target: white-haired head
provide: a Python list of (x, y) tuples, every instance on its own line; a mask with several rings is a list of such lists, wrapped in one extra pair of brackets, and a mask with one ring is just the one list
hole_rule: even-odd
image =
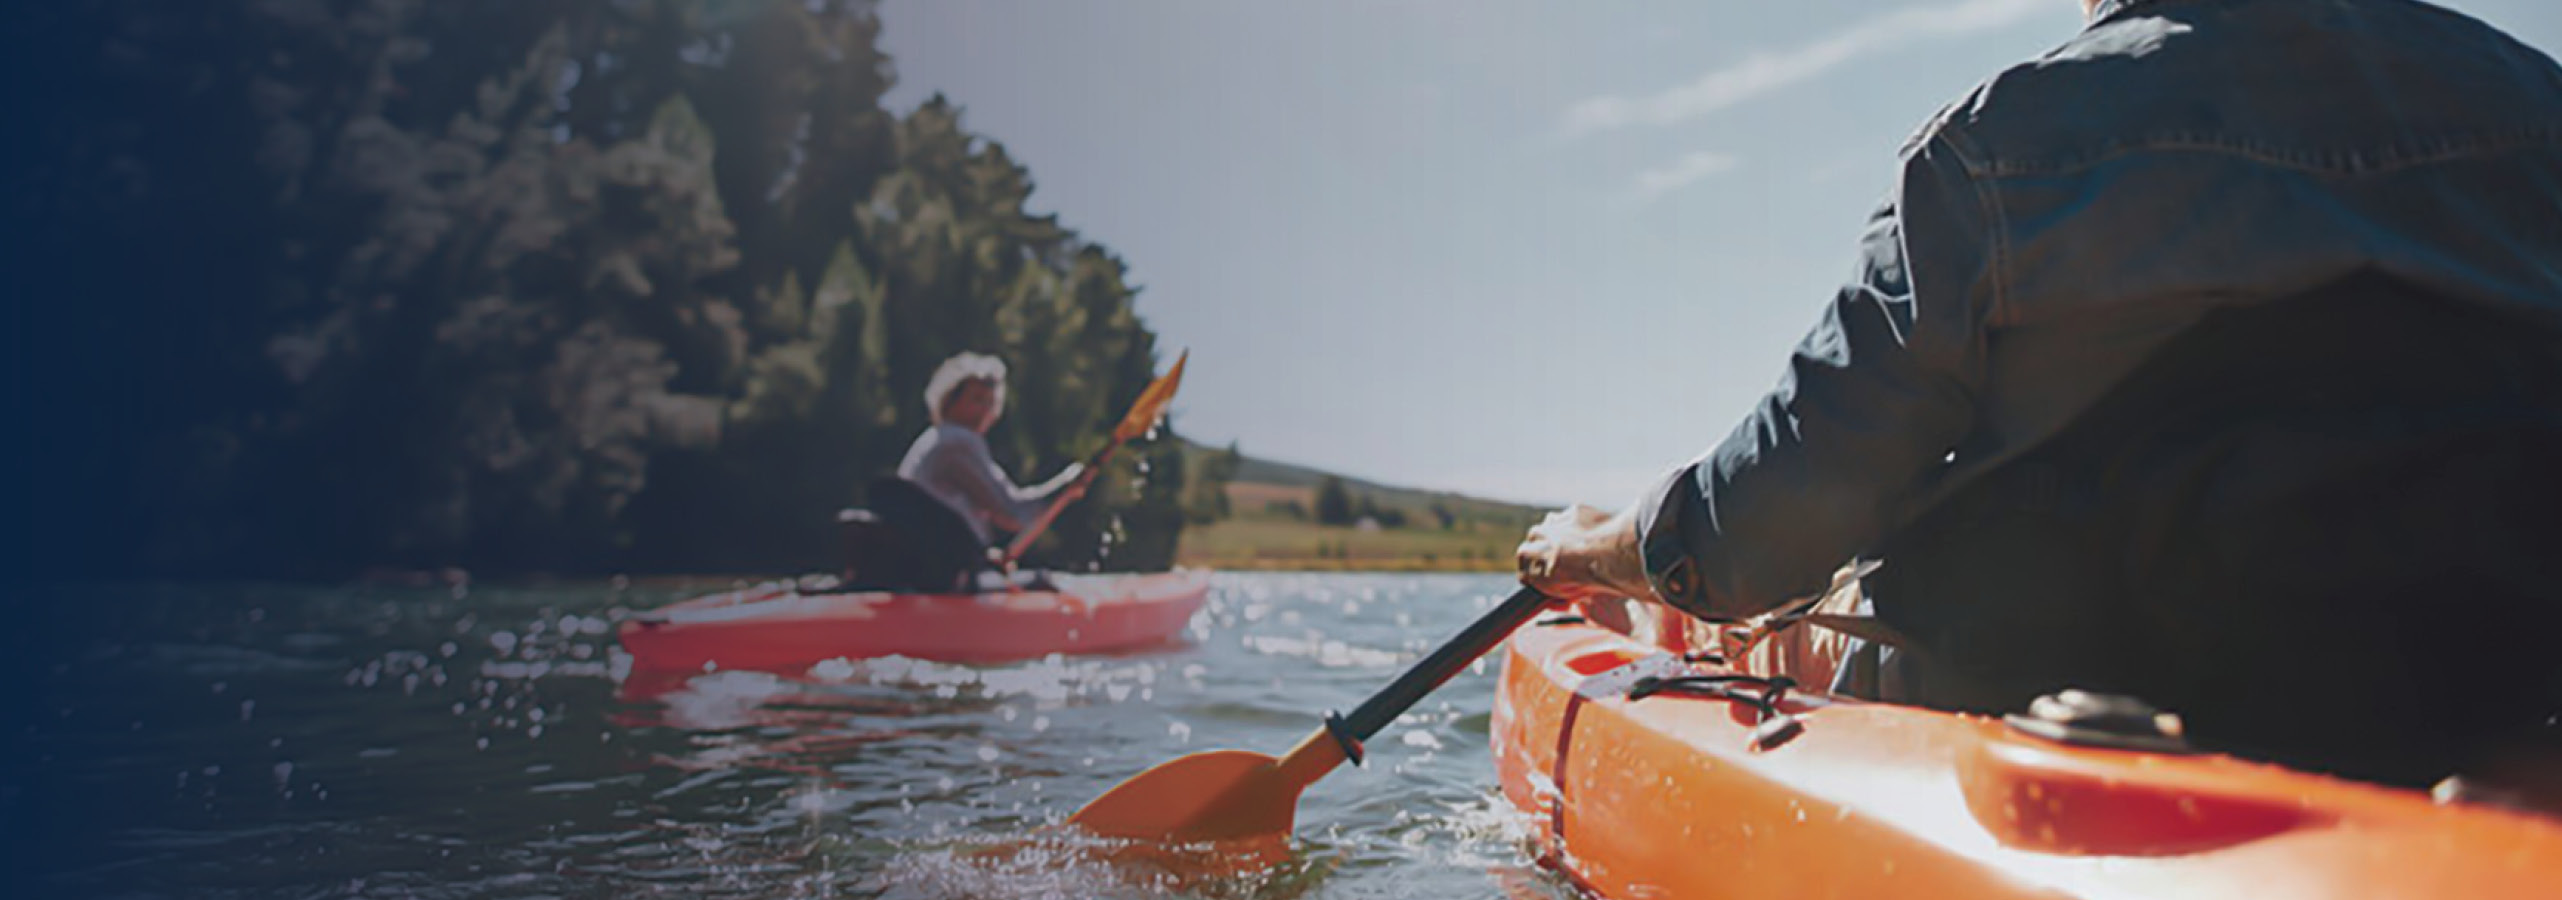
[(924, 392), (924, 398), (932, 421), (938, 425), (944, 421), (947, 403), (955, 391), (968, 381), (981, 380), (989, 383), (994, 392), (993, 405), (1001, 411), (1005, 402), (1005, 380), (1007, 372), (1004, 362), (997, 357), (969, 352), (962, 352), (949, 358), (939, 365), (929, 380)]

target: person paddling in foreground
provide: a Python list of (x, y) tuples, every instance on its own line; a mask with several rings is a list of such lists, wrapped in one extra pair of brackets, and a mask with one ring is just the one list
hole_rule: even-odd
[(1786, 627), (1733, 662), (1835, 692), (1958, 710), (2017, 712), (2034, 696), (2067, 687), (2133, 696), (2182, 716), (2193, 744), (2388, 784), (2551, 793), (2562, 760), (2562, 285), (2562, 72), (2548, 56), (2468, 17), (2410, 0), (2085, 0), (2087, 29), (2056, 51), (1996, 75), (1933, 118), (1901, 152), (1900, 180), (1864, 230), (1857, 270), (1789, 360), (1780, 382), (1727, 438), (1618, 513), (1574, 506), (1533, 527), (1516, 553), (1526, 583), (1672, 648), (1748, 650), (1710, 641), (1812, 609), (1838, 627)]
[[(933, 424), (913, 442), (897, 470), (898, 479), (917, 488), (958, 519), (963, 528), (951, 529), (935, 510), (874, 485), (874, 499), (912, 539), (929, 544), (927, 556), (965, 561), (965, 570), (984, 570), (997, 532), (1019, 532), (1053, 502), (1080, 499), (1090, 482), (1085, 465), (1072, 462), (1046, 483), (1030, 487), (1016, 485), (992, 456), (984, 435), (1004, 412), (1006, 366), (996, 357), (965, 352), (945, 360), (932, 375), (923, 394)], [(1046, 588), (1046, 581), (1035, 574), (1033, 587)]]

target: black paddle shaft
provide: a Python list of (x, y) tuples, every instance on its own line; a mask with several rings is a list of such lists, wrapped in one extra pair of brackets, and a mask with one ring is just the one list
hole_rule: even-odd
[(1503, 640), (1551, 601), (1535, 589), (1524, 586), (1355, 709), (1348, 717), (1327, 716), (1326, 726), (1344, 746), (1347, 757), (1357, 764), (1361, 759), (1360, 745)]

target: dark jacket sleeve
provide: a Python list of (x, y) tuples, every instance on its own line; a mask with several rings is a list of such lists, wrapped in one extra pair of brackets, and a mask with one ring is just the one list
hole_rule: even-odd
[(1748, 616), (1827, 587), (1832, 573), (1910, 515), (1910, 500), (1925, 488), (1974, 418), (1972, 400), (1982, 375), (1985, 327), (2001, 297), (1995, 229), (1954, 137), (1940, 132), (1907, 152), (1896, 192), (1871, 219), (1862, 240), (1859, 267), (1794, 353), (1779, 383), (1729, 436), (1695, 462), (1675, 471), (1639, 505), (1639, 526), (1648, 577), (1662, 599), (1694, 615), (1718, 620)]

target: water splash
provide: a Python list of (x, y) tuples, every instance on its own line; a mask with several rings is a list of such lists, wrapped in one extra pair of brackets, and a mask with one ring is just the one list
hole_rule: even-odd
[(915, 900), (954, 898), (1021, 900), (1153, 898), (1180, 897), (1208, 900), (1289, 900), (1307, 895), (1324, 881), (1340, 860), (1326, 855), (1307, 853), (1293, 843), (1270, 841), (1220, 846), (1164, 847), (1090, 836), (1072, 829), (1046, 828), (1018, 838), (976, 837), (940, 845), (920, 845), (898, 854), (880, 874), (885, 897)]

